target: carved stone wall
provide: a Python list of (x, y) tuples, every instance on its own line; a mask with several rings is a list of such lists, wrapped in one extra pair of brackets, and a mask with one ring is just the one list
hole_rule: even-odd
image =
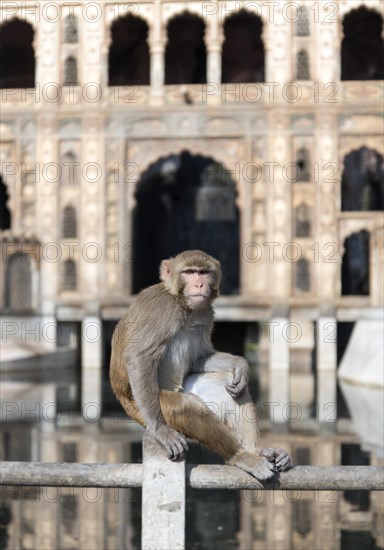
[[(131, 221), (135, 189), (142, 173), (159, 158), (184, 151), (214, 158), (229, 171), (237, 185), (237, 203), (241, 216), (240, 246), (241, 294), (271, 304), (277, 303), (308, 304), (335, 301), (340, 295), (341, 256), (345, 237), (363, 227), (371, 232), (372, 306), (383, 303), (383, 293), (377, 281), (384, 261), (378, 249), (383, 224), (379, 214), (355, 216), (340, 212), (340, 185), (345, 155), (364, 146), (379, 152), (383, 150), (381, 103), (383, 85), (380, 81), (341, 82), (339, 57), (343, 30), (342, 17), (354, 7), (351, 2), (318, 3), (318, 13), (309, 9), (309, 24), (299, 31), (291, 3), (284, 0), (275, 5), (247, 6), (262, 18), (265, 53), (266, 83), (220, 84), (224, 20), (237, 8), (235, 1), (217, 5), (217, 9), (207, 11), (207, 3), (195, 2), (138, 1), (132, 13), (146, 20), (149, 30), (148, 42), (151, 56), (151, 86), (107, 87), (107, 67), (111, 25), (116, 18), (127, 14), (127, 4), (122, 1), (100, 5), (80, 1), (74, 6), (61, 2), (48, 4), (38, 23), (33, 8), (17, 14), (33, 26), (36, 57), (36, 89), (1, 91), (2, 119), (0, 149), (3, 177), (8, 189), (13, 235), (23, 238), (35, 236), (43, 245), (40, 290), (42, 310), (52, 312), (57, 304), (88, 300), (95, 308), (101, 299), (118, 304), (130, 294), (132, 247)], [(167, 38), (166, 27), (171, 18), (186, 10), (202, 17), (206, 26), (207, 85), (164, 86), (164, 54)], [(77, 291), (61, 292), (60, 279), (63, 261), (74, 259), (77, 271)], [(67, 205), (75, 207), (78, 223), (76, 238), (62, 238), (62, 213)], [(64, 65), (69, 55), (77, 58), (79, 86), (62, 86)], [(308, 51), (310, 80), (293, 82), (297, 73), (296, 57), (300, 50)], [(65, 20), (72, 11), (77, 18), (78, 43), (65, 40)], [(305, 206), (310, 214), (310, 233), (297, 235), (297, 215)], [(310, 285), (306, 290), (296, 288), (298, 259), (307, 261), (299, 267), (309, 271)], [(309, 157), (309, 171), (303, 179), (293, 177), (305, 149)], [(362, 0), (359, 4), (380, 10), (380, 0)], [(12, 9), (4, 1), (0, 7), (5, 21)]]

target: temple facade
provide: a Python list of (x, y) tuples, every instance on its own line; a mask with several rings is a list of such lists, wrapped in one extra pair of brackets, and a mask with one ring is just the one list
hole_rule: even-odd
[[(319, 2), (219, 2), (138, 1), (134, 2), (1, 2), (0, 11), (4, 69), (0, 83), (2, 119), (1, 125), (2, 273), (3, 342), (33, 340), (50, 352), (70, 343), (72, 331), (78, 335), (82, 368), (78, 383), (82, 403), (101, 402), (103, 370), (107, 360), (110, 329), (123, 312), (132, 295), (157, 280), (159, 260), (189, 248), (201, 248), (221, 260), (224, 270), (223, 294), (215, 303), (218, 323), (247, 324), (247, 334), (257, 322), (260, 329), (259, 350), (267, 360), (269, 387), (283, 389), (270, 397), (284, 404), (292, 398), (292, 379), (303, 380), (310, 371), (310, 356), (315, 353), (318, 373), (317, 401), (336, 399), (336, 385), (322, 385), (322, 370), (335, 376), (337, 364), (336, 325), (378, 316), (384, 302), (383, 207), (384, 203), (383, 140), (382, 4), (379, 0)], [(287, 383), (273, 384), (275, 374)]]

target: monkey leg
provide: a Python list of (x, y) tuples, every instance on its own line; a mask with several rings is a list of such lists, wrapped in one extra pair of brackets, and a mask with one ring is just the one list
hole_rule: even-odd
[(181, 393), (173, 391), (160, 390), (160, 405), (165, 420), (172, 428), (186, 436), (196, 440), (206, 447), (220, 455), (228, 464), (237, 466), (262, 481), (271, 478), (275, 472), (275, 465), (268, 461), (266, 457), (249, 452), (241, 448), (239, 442), (232, 431), (218, 416), (208, 409), (206, 404), (198, 396), (191, 393)]
[(206, 447), (220, 455), (224, 460), (229, 461), (241, 450), (238, 442), (229, 428), (214, 414), (209, 410), (204, 402), (197, 396), (190, 393), (182, 393), (174, 391), (160, 390), (160, 404), (163, 416), (167, 424), (177, 431), (188, 437), (196, 440)]
[(224, 373), (213, 373), (193, 374), (188, 376), (184, 382), (184, 390), (194, 394), (204, 401), (206, 407), (214, 413), (231, 430), (242, 449), (250, 453), (258, 454), (257, 442), (259, 436), (257, 426), (257, 419), (256, 408), (247, 389), (240, 397), (234, 399), (227, 391), (225, 386), (231, 382), (232, 377), (232, 373), (222, 372)]

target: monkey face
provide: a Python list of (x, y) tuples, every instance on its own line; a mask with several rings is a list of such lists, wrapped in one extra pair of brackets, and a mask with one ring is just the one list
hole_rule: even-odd
[(183, 295), (189, 308), (194, 309), (203, 306), (212, 299), (212, 288), (214, 280), (213, 273), (206, 269), (192, 268), (187, 268), (182, 271), (180, 275)]
[(220, 263), (212, 257), (201, 251), (186, 251), (173, 258), (163, 261), (160, 268), (160, 277), (169, 293), (182, 299), (182, 301), (187, 308), (192, 309), (206, 307), (218, 295), (221, 273)]

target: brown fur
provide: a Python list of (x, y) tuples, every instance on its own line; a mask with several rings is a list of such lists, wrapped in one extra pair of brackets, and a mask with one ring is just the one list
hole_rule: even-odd
[(259, 479), (266, 479), (272, 476), (278, 459), (282, 465), (286, 460), (286, 454), (258, 456), (257, 443), (258, 436), (254, 406), (246, 389), (248, 367), (244, 359), (227, 354), (214, 352), (211, 341), (213, 318), (212, 301), (218, 294), (221, 272), (219, 261), (200, 251), (187, 251), (173, 258), (163, 261), (160, 268), (161, 283), (147, 288), (138, 295), (118, 324), (113, 335), (110, 374), (112, 388), (127, 414), (144, 426), (167, 450), (170, 458), (175, 459), (182, 457), (188, 448), (185, 436), (194, 439), (220, 455), (229, 463), (244, 469)]

